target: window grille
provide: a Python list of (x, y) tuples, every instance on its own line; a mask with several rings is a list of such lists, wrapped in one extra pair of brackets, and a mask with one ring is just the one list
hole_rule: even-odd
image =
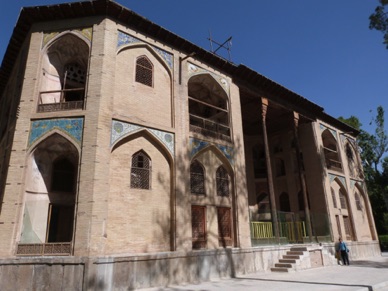
[(231, 210), (230, 208), (222, 207), (218, 207), (217, 210), (218, 230), (219, 242), (219, 246), (225, 247), (228, 246), (232, 246), (232, 236), (231, 215)]
[(346, 197), (344, 193), (341, 191), (340, 192), (340, 200), (341, 208), (343, 209), (347, 209)]
[(206, 228), (206, 207), (204, 206), (195, 206), (193, 205), (191, 209), (192, 229), (192, 245), (193, 249), (197, 249), (206, 248), (207, 239)]
[(65, 66), (65, 73), (66, 81), (72, 81), (81, 84), (85, 84), (86, 77), (86, 73), (84, 69), (79, 65), (75, 63), (71, 64), (69, 64)]
[(217, 169), (216, 173), (216, 177), (217, 193), (218, 196), (229, 196), (229, 177), (228, 173), (224, 167), (222, 166), (221, 166)]
[(151, 87), (153, 86), (153, 67), (151, 62), (149, 61), (147, 57), (143, 56), (144, 57), (139, 57), (136, 62), (136, 75), (135, 79), (137, 83), (138, 82)]
[(342, 232), (340, 223), (340, 219), (338, 215), (334, 216), (336, 217), (336, 222), (339, 236), (342, 237)]
[(205, 195), (205, 178), (203, 166), (196, 160), (191, 164), (190, 169), (190, 185), (191, 193), (194, 194), (201, 195)]
[(355, 199), (357, 210), (362, 210), (360, 196), (358, 193), (355, 193)]
[(343, 220), (345, 229), (346, 239), (348, 240), (352, 240), (352, 230), (349, 217), (347, 216), (343, 216)]
[(145, 153), (141, 151), (133, 155), (132, 159), (131, 172), (131, 188), (144, 189), (150, 189), (151, 164), (151, 160), (150, 159)]
[(333, 188), (331, 188), (331, 192), (333, 203), (334, 208), (337, 208), (337, 202), (335, 192)]

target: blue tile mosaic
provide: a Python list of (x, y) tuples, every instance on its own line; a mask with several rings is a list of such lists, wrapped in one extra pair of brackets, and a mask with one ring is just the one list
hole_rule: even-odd
[(330, 183), (334, 181), (337, 177), (339, 179), (344, 187), (347, 188), (347, 186), (346, 182), (345, 177), (332, 174), (329, 173), (328, 176), (329, 174)]
[[(136, 38), (121, 31), (118, 32), (117, 48), (118, 48), (124, 45), (138, 43), (146, 43)], [(152, 45), (149, 45), (156, 51), (154, 52), (158, 53), (171, 69), (173, 68), (173, 55), (159, 48)]]
[(111, 141), (111, 146), (121, 139), (129, 134), (141, 129), (145, 129), (149, 131), (153, 135), (163, 144), (165, 145), (174, 158), (175, 145), (174, 134), (158, 130), (137, 125), (129, 123), (121, 122), (122, 121), (112, 120)]
[[(190, 138), (189, 142), (190, 148), (190, 158), (191, 158), (204, 148), (210, 145), (211, 145), (211, 143), (193, 138)], [(234, 164), (234, 148), (222, 145), (214, 144), (225, 156), (231, 164)]]
[(224, 78), (213, 73), (197, 66), (193, 64), (188, 62), (187, 64), (188, 72), (189, 77), (196, 75), (203, 74), (208, 74), (212, 76), (220, 85), (225, 91), (229, 97), (229, 85), (228, 81)]
[(83, 118), (71, 118), (67, 119), (52, 119), (38, 120), (32, 121), (28, 143), (28, 148), (37, 140), (41, 137), (49, 132), (54, 130), (58, 130), (68, 136), (79, 145), (81, 146), (82, 141), (83, 127), (83, 122), (84, 122)]

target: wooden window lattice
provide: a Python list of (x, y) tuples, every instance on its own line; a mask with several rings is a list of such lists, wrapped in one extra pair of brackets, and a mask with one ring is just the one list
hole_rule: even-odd
[(361, 202), (360, 197), (361, 196), (357, 193), (355, 193), (355, 199), (357, 210), (362, 210)]
[(131, 174), (131, 188), (144, 189), (150, 189), (151, 164), (151, 162), (149, 158), (142, 152), (138, 152), (132, 157)]
[(203, 195), (205, 195), (205, 179), (204, 170), (202, 166), (198, 161), (195, 161), (191, 164), (190, 169), (190, 189), (192, 194)]
[(340, 200), (341, 208), (343, 209), (347, 209), (346, 197), (344, 193), (343, 194), (341, 190), (340, 193)]
[(337, 208), (337, 202), (335, 192), (333, 188), (331, 188), (331, 194), (333, 202), (334, 209), (335, 208)]
[(224, 207), (221, 207), (217, 208), (218, 231), (219, 241), (220, 246), (231, 246), (232, 242), (232, 237), (231, 216), (231, 209), (229, 208)]
[(145, 57), (141, 57), (137, 59), (136, 64), (136, 75), (135, 79), (137, 83), (138, 82), (151, 87), (153, 86), (153, 67), (151, 62)]
[(345, 229), (346, 239), (348, 240), (352, 240), (352, 231), (349, 217), (347, 216), (343, 216), (343, 220)]
[(216, 177), (217, 193), (218, 196), (229, 196), (229, 175), (225, 168), (222, 166), (221, 166), (217, 169), (216, 173)]
[(192, 222), (192, 239), (193, 247), (194, 249), (205, 248), (206, 246), (206, 218), (205, 220), (206, 214), (206, 210), (205, 206), (192, 206), (191, 212)]

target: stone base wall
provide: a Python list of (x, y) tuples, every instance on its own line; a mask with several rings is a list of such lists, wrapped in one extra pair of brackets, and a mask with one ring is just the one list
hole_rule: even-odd
[[(203, 250), (188, 252), (169, 252), (152, 254), (88, 258), (64, 257), (21, 258), (0, 260), (0, 290), (110, 290), (130, 290), (155, 286), (166, 286), (172, 284), (192, 283), (220, 278), (227, 278), (257, 272), (268, 272), (289, 249), (290, 245), (272, 246), (238, 249)], [(377, 256), (381, 256), (378, 242), (361, 243), (348, 243), (351, 250), (350, 260)], [(332, 243), (322, 245), (311, 245), (307, 248), (315, 254), (321, 253), (323, 266), (333, 265), (337, 263), (334, 254), (334, 247)]]

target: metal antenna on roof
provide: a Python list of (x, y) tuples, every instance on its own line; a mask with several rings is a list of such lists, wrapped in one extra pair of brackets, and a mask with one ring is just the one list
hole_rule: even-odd
[[(228, 53), (229, 61), (231, 61), (231, 52), (232, 40), (232, 36), (230, 36), (227, 40), (220, 44), (214, 40), (213, 39), (210, 30), (209, 31), (209, 37), (208, 39), (210, 43), (210, 51), (215, 54), (222, 48), (226, 50)], [(213, 49), (213, 43), (217, 45), (219, 46), (214, 50)], [(218, 55), (222, 57), (222, 56), (218, 54)]]

